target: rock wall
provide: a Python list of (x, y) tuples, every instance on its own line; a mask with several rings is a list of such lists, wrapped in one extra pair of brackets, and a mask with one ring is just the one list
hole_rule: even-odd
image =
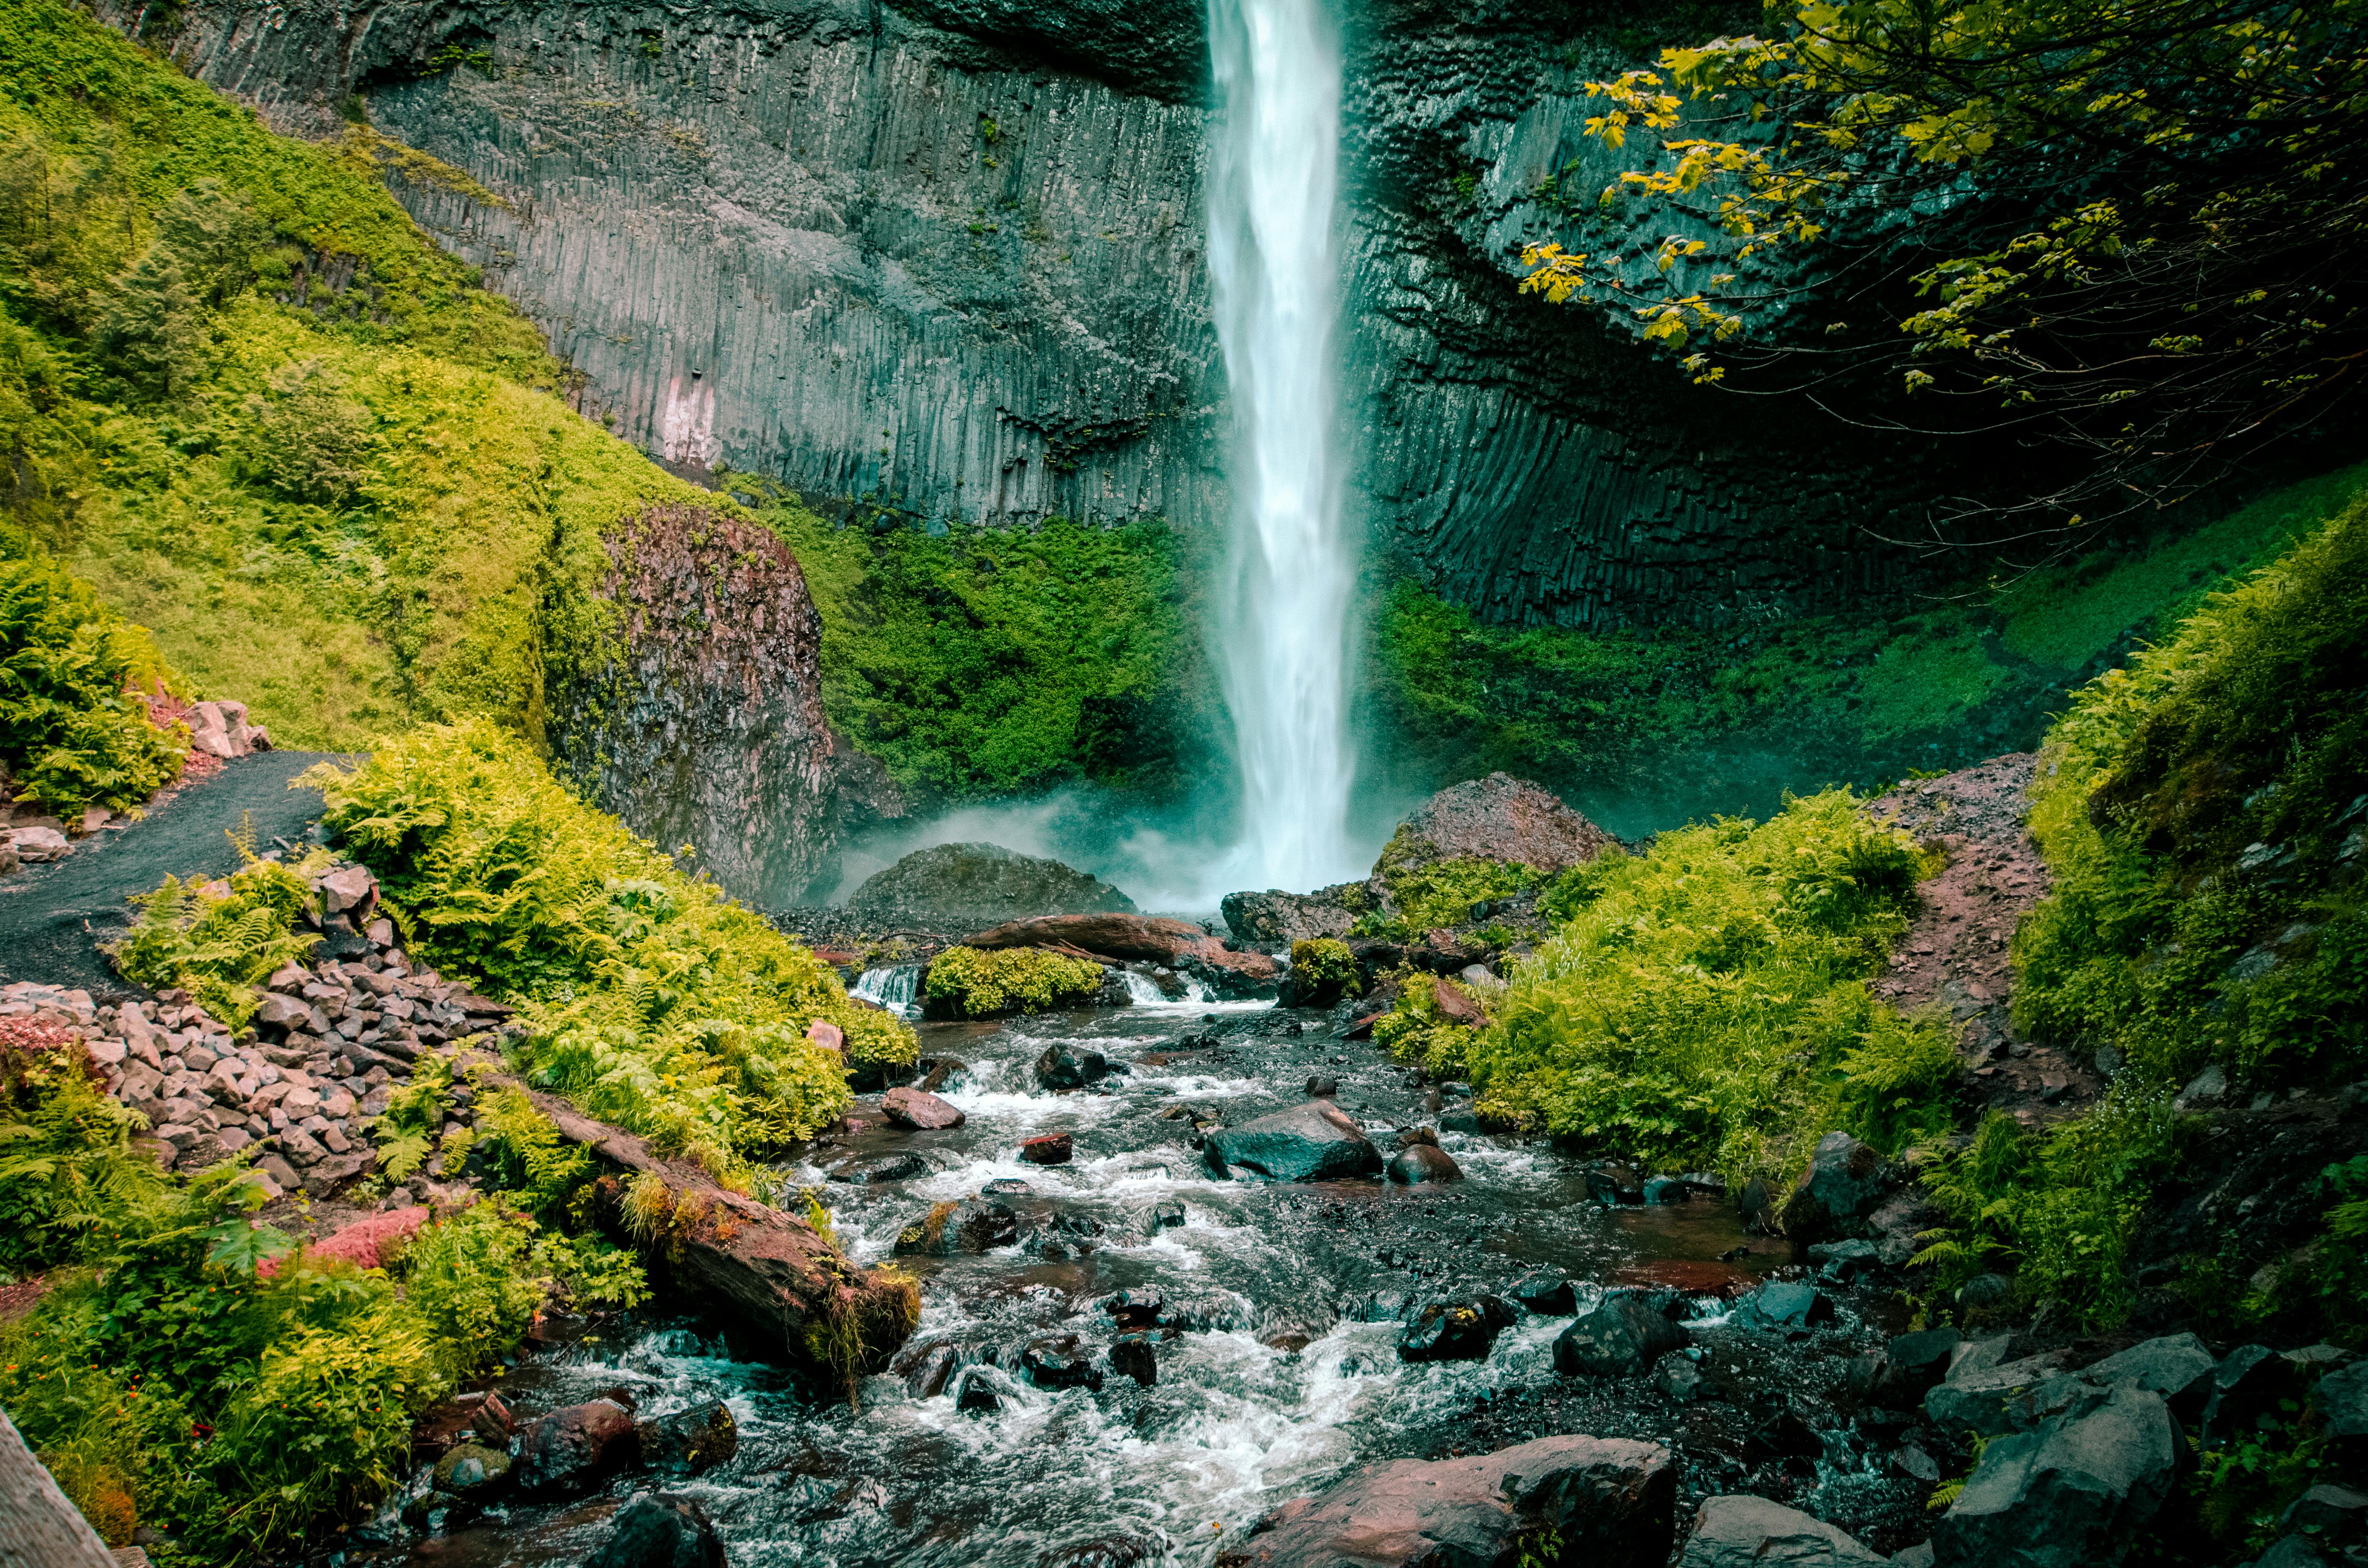
[[(464, 169), (509, 203), (493, 209), (428, 183), (398, 190), (419, 221), (530, 312), (584, 377), (578, 405), (680, 472), (705, 477), (719, 464), (779, 477), (821, 503), (866, 502), (929, 524), (1163, 516), (1189, 528), (1220, 528), (1230, 506), (1218, 460), (1225, 395), (1202, 267), (1203, 13), (1193, 4), (990, 0), (746, 0), (689, 11), (618, 3), (197, 0), (171, 39), (185, 65), (296, 129), (325, 130), (356, 90), (378, 128)], [(1693, 388), (1617, 317), (1518, 296), (1518, 246), (1561, 220), (1538, 186), (1580, 156), (1567, 188), (1600, 189), (1609, 155), (1579, 136), (1577, 82), (1621, 61), (1570, 47), (1581, 12), (1434, 10), (1420, 0), (1371, 0), (1349, 17), (1347, 424), (1375, 548), (1493, 619), (1578, 624), (1732, 618), (1831, 608), (1900, 581), (1900, 560), (1856, 530), (1913, 496), (1896, 457), (1803, 415)]]
[(828, 730), (821, 704), (820, 622), (795, 560), (774, 535), (698, 506), (657, 506), (631, 520), (609, 542), (615, 567), (606, 588), (619, 613), (610, 658), (564, 676), (558, 752), (593, 800), (662, 847), (692, 846), (694, 863), (733, 893), (766, 905), (791, 904), (837, 885), (841, 828), (903, 811), (885, 773)]

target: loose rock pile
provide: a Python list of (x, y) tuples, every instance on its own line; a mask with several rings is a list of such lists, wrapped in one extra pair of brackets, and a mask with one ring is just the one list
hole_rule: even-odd
[[(175, 989), (149, 1000), (98, 1006), (86, 992), (18, 982), (0, 989), (0, 1017), (25, 1017), (73, 1029), (105, 1074), (108, 1090), (151, 1122), (147, 1141), (165, 1168), (200, 1169), (257, 1142), (268, 1147), (254, 1163), (275, 1196), (301, 1186), (320, 1193), (363, 1174), (375, 1159), (365, 1124), (386, 1109), (393, 1091), (408, 1080), (419, 1052), (497, 1028), (511, 1011), (409, 961), (389, 919), (371, 917), (378, 892), (366, 869), (348, 865), (318, 878), (325, 939), (312, 965), (290, 965), (272, 975), (252, 1027), (236, 1034)], [(455, 1126), (467, 1124), (469, 1089), (454, 1086)]]

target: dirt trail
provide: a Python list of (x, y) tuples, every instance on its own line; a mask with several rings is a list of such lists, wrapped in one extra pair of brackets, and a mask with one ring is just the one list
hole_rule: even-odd
[(228, 836), (250, 812), (259, 849), (279, 839), (300, 843), (324, 810), (317, 790), (289, 789), (290, 780), (319, 760), (354, 761), (333, 754), (274, 751), (230, 760), (204, 781), (185, 785), (152, 804), (143, 819), (77, 839), (75, 854), (63, 860), (30, 867), (0, 880), (0, 981), (28, 980), (88, 991), (96, 997), (130, 994), (95, 944), (120, 935), (132, 913), (128, 897), (154, 889), (166, 875), (217, 877), (236, 869), (240, 859)]
[(2027, 753), (2000, 756), (1941, 778), (1906, 782), (1871, 804), (1874, 815), (1948, 851), (1947, 869), (1919, 886), (1919, 910), (1894, 954), (1890, 971), (1872, 987), (1877, 995), (1907, 1010), (1936, 1004), (1960, 1027), (1970, 1098), (2031, 1122), (2075, 1113), (2098, 1099), (2105, 1086), (2096, 1073), (2052, 1047), (2034, 1044), (2015, 1033), (2009, 1016), (2012, 977), (2008, 947), (2019, 922), (2050, 890), (2048, 870), (2025, 825), (2027, 791), (2037, 758)]

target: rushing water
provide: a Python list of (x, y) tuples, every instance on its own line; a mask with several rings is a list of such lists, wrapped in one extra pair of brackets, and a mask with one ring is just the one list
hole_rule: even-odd
[(1312, 888), (1360, 874), (1345, 830), (1353, 767), (1347, 716), (1353, 553), (1341, 522), (1341, 472), (1335, 439), (1334, 334), (1338, 315), (1336, 192), (1341, 74), (1338, 43), (1321, 0), (1211, 0), (1209, 36), (1221, 113), (1208, 173), (1209, 262), (1215, 317), (1235, 411), (1233, 574), (1224, 609), (1224, 691), (1234, 720), (1245, 787), (1246, 835), (1226, 868), (1231, 886)]
[[(1397, 1323), (1368, 1320), (1375, 1296), (1499, 1290), (1530, 1267), (1556, 1267), (1577, 1278), (1582, 1311), (1611, 1282), (1662, 1281), (1702, 1292), (1745, 1283), (1784, 1261), (1773, 1244), (1722, 1263), (1747, 1242), (1725, 1202), (1609, 1210), (1588, 1201), (1581, 1165), (1543, 1145), (1479, 1134), (1442, 1134), (1466, 1181), (1409, 1189), (1374, 1180), (1290, 1187), (1212, 1179), (1192, 1146), (1192, 1110), (1233, 1124), (1304, 1099), (1311, 1074), (1338, 1078), (1338, 1099), (1387, 1148), (1394, 1130), (1456, 1108), (1368, 1046), (1333, 1040), (1324, 1019), (1247, 1004), (1129, 1007), (999, 1024), (923, 1024), (923, 1055), (963, 1062), (940, 1092), (968, 1115), (964, 1128), (931, 1135), (882, 1128), (815, 1144), (786, 1175), (823, 1194), (843, 1244), (864, 1263), (880, 1262), (929, 1207), (1012, 1181), (1020, 1241), (981, 1255), (904, 1260), (922, 1277), (925, 1312), (912, 1347), (948, 1338), (985, 1356), (1049, 1334), (1076, 1334), (1101, 1373), (1101, 1387), (1045, 1388), (985, 1361), (927, 1398), (892, 1374), (868, 1379), (857, 1404), (818, 1402), (774, 1368), (734, 1359), (695, 1322), (647, 1314), (607, 1325), (570, 1350), (528, 1360), (506, 1382), (511, 1403), (528, 1415), (624, 1385), (649, 1415), (723, 1398), (742, 1427), (738, 1456), (694, 1480), (625, 1476), (591, 1499), (514, 1507), (392, 1551), (419, 1568), (509, 1568), (582, 1562), (619, 1498), (655, 1485), (693, 1495), (718, 1523), (735, 1563), (1099, 1568), (1153, 1562), (1198, 1568), (1277, 1502), (1375, 1460), (1485, 1451), (1553, 1430), (1649, 1437), (1676, 1445), (1691, 1493), (1751, 1489), (1811, 1504), (1849, 1528), (1918, 1508), (1921, 1483), (1884, 1479), (1881, 1455), (1842, 1431), (1753, 1437), (1813, 1391), (1817, 1409), (1865, 1334), (1850, 1316), (1801, 1346), (1722, 1325), (1720, 1303), (1705, 1293), (1694, 1306), (1702, 1364), (1726, 1385), (1720, 1403), (1674, 1405), (1644, 1385), (1556, 1378), (1550, 1347), (1569, 1319), (1523, 1316), (1481, 1361), (1407, 1365), (1396, 1357)], [(1117, 1329), (1103, 1305), (1117, 1290), (1146, 1289), (1190, 1308), (1180, 1329), (1157, 1346), (1157, 1384), (1141, 1388), (1103, 1359)], [(1032, 1066), (1054, 1040), (1097, 1049), (1128, 1068), (1093, 1090), (1056, 1094), (1039, 1085)], [(865, 1163), (910, 1153), (927, 1171), (879, 1186), (837, 1181)], [(1017, 1159), (1021, 1138), (1069, 1131), (1075, 1160), (1042, 1169)], [(995, 1411), (960, 1409), (962, 1379), (994, 1392)], [(1162, 1205), (1181, 1205), (1181, 1224), (1160, 1224)]]

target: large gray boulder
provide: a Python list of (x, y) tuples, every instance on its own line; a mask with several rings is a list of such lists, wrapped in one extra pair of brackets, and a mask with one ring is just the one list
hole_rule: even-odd
[(2061, 1352), (2051, 1352), (1972, 1371), (1955, 1371), (1926, 1393), (1923, 1406), (1933, 1424), (1954, 1435), (1989, 1437), (2027, 1429), (2049, 1415), (2060, 1414), (2066, 1401), (2096, 1403), (2096, 1387), (2064, 1372)]
[(2214, 1391), (2217, 1359), (2193, 1333), (2149, 1339), (2087, 1368), (2078, 1374), (2082, 1380), (2101, 1388), (2131, 1386), (2162, 1394), (2180, 1422), (2192, 1426), (2199, 1421)]
[(1803, 1244), (1850, 1237), (1866, 1228), (1865, 1221), (1886, 1199), (1893, 1185), (1890, 1163), (1879, 1151), (1839, 1131), (1825, 1135), (1816, 1146), (1809, 1164), (1781, 1210), (1780, 1221), (1785, 1235)]
[(1772, 1565), (1795, 1565), (1799, 1568), (1849, 1568), (1852, 1565), (1885, 1563), (1888, 1560), (1832, 1525), (1764, 1498), (1748, 1494), (1709, 1497), (1701, 1505), (1678, 1568), (1769, 1568)]
[(2124, 1560), (2140, 1528), (2158, 1512), (2176, 1483), (2182, 1444), (2178, 1423), (2161, 1394), (2124, 1384), (2086, 1414), (2053, 1417), (2034, 1429), (1991, 1441), (1960, 1495), (1935, 1527), (1932, 1538), (1936, 1568), (2112, 1568)]
[(1442, 789), (1399, 826), (1376, 866), (1376, 877), (1383, 879), (1444, 860), (1472, 858), (1521, 863), (1547, 879), (1616, 846), (1616, 840), (1542, 786), (1500, 772)]
[[(1542, 1438), (1487, 1455), (1429, 1462), (1408, 1460), (1368, 1468), (1321, 1495), (1292, 1499), (1263, 1518), (1248, 1536), (1217, 1554), (1219, 1568), (1513, 1568), (1523, 1561), (1551, 1568), (1662, 1568), (1672, 1544), (1677, 1475), (1668, 1451), (1656, 1443), (1564, 1435)], [(1549, 1556), (1540, 1554), (1550, 1540), (1560, 1544)]]
[(1211, 1131), (1204, 1144), (1204, 1161), (1214, 1174), (1287, 1182), (1304, 1182), (1379, 1176), (1383, 1169), (1383, 1157), (1352, 1118), (1326, 1101), (1312, 1101), (1231, 1128)]
[(1611, 1295), (1592, 1312), (1576, 1320), (1555, 1340), (1554, 1351), (1556, 1370), (1562, 1374), (1617, 1378), (1642, 1374), (1663, 1356), (1684, 1347), (1690, 1339), (1687, 1331), (1634, 1294)]
[(646, 1494), (632, 1500), (615, 1514), (609, 1533), (585, 1562), (585, 1568), (724, 1568), (727, 1559), (720, 1538), (698, 1502), (687, 1496), (666, 1494)]
[(1055, 860), (1025, 855), (989, 843), (939, 845), (912, 853), (862, 882), (847, 902), (849, 915), (878, 925), (962, 930), (1046, 915), (1136, 913), (1136, 905), (1120, 889)]
[(1247, 943), (1278, 947), (1307, 939), (1348, 937), (1360, 915), (1380, 907), (1381, 896), (1368, 882), (1349, 882), (1321, 889), (1304, 895), (1277, 890), (1235, 892), (1221, 900), (1220, 910), (1235, 939)]

